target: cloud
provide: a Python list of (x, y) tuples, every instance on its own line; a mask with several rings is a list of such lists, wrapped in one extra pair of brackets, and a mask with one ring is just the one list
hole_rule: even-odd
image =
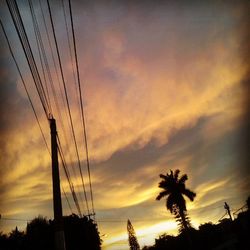
[[(158, 192), (159, 173), (178, 168), (189, 176), (188, 187), (198, 193), (194, 203), (188, 203), (191, 217), (195, 224), (208, 220), (216, 221), (220, 216), (220, 207), (209, 214), (206, 209), (217, 206), (226, 199), (239, 204), (243, 198), (242, 190), (250, 190), (247, 181), (250, 172), (243, 175), (240, 169), (247, 169), (246, 152), (244, 138), (249, 122), (246, 118), (248, 80), (247, 76), (248, 68), (242, 55), (247, 47), (243, 26), (245, 12), (241, 5), (219, 3), (213, 4), (192, 4), (188, 6), (177, 3), (130, 2), (126, 3), (109, 1), (108, 3), (88, 2), (74, 4), (77, 44), (85, 111), (95, 205), (99, 220), (115, 218), (139, 218), (144, 220), (135, 224), (142, 242), (153, 239), (145, 228), (159, 232), (164, 229), (157, 222), (145, 221), (146, 218), (157, 218), (166, 216), (166, 226), (172, 218), (166, 210), (164, 201), (156, 202), (155, 198)], [(40, 213), (51, 216), (51, 180), (50, 157), (46, 149), (19, 78), (6, 49), (4, 54), (1, 53), (1, 71), (0, 100), (1, 104), (0, 147), (2, 157), (0, 161), (1, 186), (0, 201), (4, 204), (3, 210), (6, 215), (26, 216), (27, 211), (31, 214)], [(89, 198), (89, 193), (84, 150), (82, 143), (83, 135), (75, 83), (73, 77), (64, 24), (60, 10), (54, 7), (59, 48), (64, 52), (62, 58), (69, 99), (87, 191)], [(52, 101), (53, 115), (57, 119), (58, 131), (78, 197), (83, 199), (81, 184), (73, 140), (69, 124), (67, 109), (61, 98), (64, 94), (52, 62), (52, 54), (48, 52), (49, 63), (60, 108), (59, 112)], [(23, 57), (17, 45), (16, 51), (46, 138), (50, 142), (49, 127), (38, 99), (35, 88)], [(124, 222), (113, 225), (100, 223), (100, 229), (108, 233), (107, 244), (126, 239)], [(61, 173), (62, 185), (70, 198), (66, 178)], [(32, 38), (32, 29), (27, 15), (25, 19), (25, 26)], [(7, 25), (10, 33), (14, 33), (12, 25)], [(230, 194), (223, 189), (226, 184)], [(24, 5), (21, 13), (27, 13)], [(13, 45), (16, 40), (11, 36)], [(65, 197), (62, 202), (66, 206)], [(65, 206), (65, 211), (70, 212)]]

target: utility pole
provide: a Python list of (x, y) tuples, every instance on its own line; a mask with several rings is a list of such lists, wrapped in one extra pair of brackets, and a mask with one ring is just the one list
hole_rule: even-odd
[(60, 182), (59, 174), (58, 161), (58, 154), (57, 137), (56, 122), (54, 118), (53, 117), (49, 119), (50, 123), (51, 137), (51, 143), (52, 165), (52, 172), (53, 194), (53, 198), (54, 218), (55, 240), (55, 249), (58, 250), (66, 250), (65, 246), (65, 242), (63, 226), (62, 207), (61, 199)]
[(229, 205), (225, 202), (224, 205), (225, 210), (226, 209), (231, 221), (232, 221), (232, 218)]

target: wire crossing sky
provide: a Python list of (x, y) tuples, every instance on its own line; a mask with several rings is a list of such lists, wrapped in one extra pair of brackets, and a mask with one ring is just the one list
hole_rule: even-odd
[[(42, 82), (38, 69), (30, 44), (16, 1), (8, 0), (7, 4), (17, 31), (31, 71), (32, 75), (39, 97), (47, 118), (53, 116), (49, 93), (44, 68), (45, 65), (47, 76), (52, 87), (53, 97), (55, 98), (54, 102), (59, 113), (60, 121), (62, 121), (60, 110), (56, 96), (53, 81), (49, 67), (47, 58), (39, 28), (32, 3), (31, 1), (28, 1), (31, 15), (32, 17), (32, 22), (36, 39), (39, 57), (44, 78), (44, 82)], [(66, 99), (67, 107), (70, 120), (71, 129), (75, 145), (79, 171), (80, 172), (83, 190), (88, 215), (90, 214), (87, 196), (83, 178), (82, 171), (74, 127), (73, 125), (68, 96), (63, 71), (60, 54), (56, 38), (56, 35), (49, 1), (47, 2), (53, 35), (56, 47), (56, 51), (60, 68), (64, 91)], [(62, 148), (59, 138), (58, 137), (59, 153), (64, 171), (70, 188), (71, 193), (79, 215), (82, 216), (82, 214), (77, 196), (74, 190), (74, 185), (71, 179)], [(41, 128), (34, 106), (30, 98), (26, 85), (24, 81), (19, 67), (15, 58), (5, 30), (4, 30), (7, 41), (12, 55), (28, 95), (32, 107), (43, 137), (44, 139), (44, 133)], [(88, 176), (90, 185), (90, 189), (92, 209), (92, 213), (94, 214), (93, 204), (93, 198), (89, 163), (88, 156), (88, 151), (86, 142), (84, 142), (84, 146), (86, 147)], [(79, 92), (82, 114), (83, 118), (82, 96), (79, 82)], [(83, 140), (86, 140), (86, 131), (84, 117), (83, 122), (84, 135)], [(75, 57), (76, 58), (75, 36), (73, 32), (73, 36)], [(65, 197), (71, 210), (70, 204), (65, 192)], [(79, 81), (79, 72), (78, 65), (77, 63), (78, 81)], [(71, 21), (72, 23), (72, 12), (70, 4)], [(40, 5), (41, 11), (43, 7)], [(73, 30), (73, 22), (72, 24), (72, 32)], [(46, 139), (45, 142), (47, 146)], [(77, 62), (77, 59), (74, 60)]]
[(128, 218), (133, 225), (140, 246), (153, 244), (155, 238), (164, 233), (177, 234), (177, 225), (165, 206), (165, 202), (155, 200), (159, 192), (159, 175), (177, 169), (188, 176), (187, 187), (197, 194), (193, 202), (187, 202), (187, 209), (192, 225), (197, 228), (201, 223), (210, 222), (217, 223), (225, 214), (224, 203), (228, 203), (234, 213), (242, 207), (250, 193), (249, 180), (248, 136), (249, 126), (249, 66), (248, 15), (249, 2), (245, 1), (230, 2), (226, 1), (192, 1), (187, 4), (182, 1), (73, 1), (9, 0), (0, 2), (0, 105), (1, 111), (0, 134), (0, 213), (5, 220), (0, 220), (0, 231), (8, 232), (17, 226), (24, 230), (27, 221), (40, 214), (52, 218), (51, 158), (48, 147), (50, 139), (48, 119), (52, 114), (57, 123), (63, 210), (64, 215), (75, 213), (81, 215), (94, 214), (103, 240), (103, 250), (128, 249), (126, 223)]

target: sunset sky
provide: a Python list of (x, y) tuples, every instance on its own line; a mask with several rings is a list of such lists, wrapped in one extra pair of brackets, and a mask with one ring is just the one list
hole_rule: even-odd
[[(72, 1), (73, 14), (86, 120), (94, 201), (98, 228), (103, 238), (103, 250), (117, 250), (128, 249), (126, 223), (130, 219), (137, 234), (140, 246), (153, 244), (156, 237), (163, 233), (177, 234), (177, 226), (172, 215), (166, 209), (164, 200), (155, 201), (158, 192), (159, 174), (165, 174), (171, 169), (179, 169), (188, 175), (187, 187), (198, 194), (193, 202), (187, 202), (188, 213), (195, 228), (206, 221), (216, 223), (226, 213), (223, 207), (225, 200), (233, 210), (242, 207), (250, 193), (248, 152), (249, 148), (249, 83), (247, 17), (249, 5), (244, 1), (138, 1)], [(1, 217), (20, 220), (0, 220), (0, 231), (8, 232), (16, 226), (25, 231), (26, 221), (40, 215), (53, 218), (51, 170), (51, 160), (1, 29), (0, 36), (0, 211)], [(61, 1), (50, 1), (69, 95), (70, 103), (88, 196), (89, 191), (79, 107), (62, 8)], [(75, 151), (67, 117), (67, 111), (60, 96), (60, 90), (42, 19), (42, 14), (38, 0), (33, 3), (43, 38), (62, 114), (63, 121), (59, 121), (58, 112), (54, 107), (54, 113), (69, 169), (80, 200), (83, 196), (80, 176), (77, 168)], [(0, 15), (41, 123), (47, 141), (50, 146), (50, 134), (49, 125), (40, 102), (21, 46), (6, 3), (0, 2)], [(34, 54), (40, 71), (39, 61), (28, 1), (17, 1)], [(70, 199), (71, 206), (76, 213), (67, 180), (60, 165), (62, 186)], [(70, 215), (70, 210), (63, 195), (63, 215)], [(66, 148), (62, 125), (66, 130), (70, 145)], [(49, 25), (46, 1), (42, 1), (42, 5)], [(67, 17), (68, 10), (67, 0), (65, 1)]]

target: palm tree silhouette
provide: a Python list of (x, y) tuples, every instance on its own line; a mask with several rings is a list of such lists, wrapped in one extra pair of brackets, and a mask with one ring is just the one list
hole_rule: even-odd
[(166, 196), (166, 206), (168, 210), (170, 210), (171, 213), (175, 215), (176, 220), (180, 223), (180, 231), (187, 230), (190, 226), (190, 222), (187, 216), (186, 202), (184, 198), (184, 195), (190, 199), (192, 202), (197, 194), (190, 190), (185, 187), (185, 182), (187, 181), (188, 177), (186, 174), (182, 175), (179, 179), (179, 175), (180, 171), (178, 168), (174, 173), (171, 169), (169, 174), (168, 172), (166, 175), (160, 174), (161, 179), (162, 178), (161, 182), (159, 182), (159, 188), (161, 188), (165, 190), (161, 192), (160, 192), (158, 196), (157, 195), (156, 200), (159, 200)]

